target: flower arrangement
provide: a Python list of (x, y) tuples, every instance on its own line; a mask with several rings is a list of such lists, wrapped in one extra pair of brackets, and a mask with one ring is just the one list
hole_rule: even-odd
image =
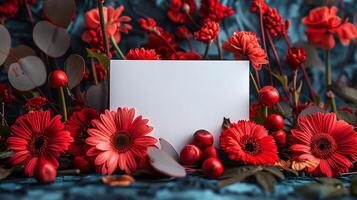
[[(5, 0), (0, 3), (0, 39), (0, 62), (8, 76), (8, 82), (0, 84), (0, 96), (2, 102), (0, 144), (1, 178), (5, 178), (11, 174), (23, 174), (29, 177), (35, 176), (39, 182), (49, 183), (55, 180), (57, 173), (74, 169), (76, 173), (97, 173), (108, 175), (119, 172), (123, 174), (134, 175), (145, 173), (175, 177), (183, 177), (191, 173), (198, 173), (206, 177), (219, 180), (219, 185), (223, 186), (254, 177), (265, 191), (273, 191), (276, 180), (292, 174), (296, 176), (336, 177), (356, 172), (354, 164), (357, 160), (357, 89), (350, 87), (342, 87), (334, 83), (331, 76), (331, 51), (339, 41), (344, 45), (355, 45), (357, 40), (357, 26), (345, 18), (340, 17), (338, 8), (324, 6), (313, 8), (302, 20), (309, 46), (301, 46), (291, 43), (289, 35), (290, 20), (284, 19), (277, 9), (269, 6), (264, 0), (252, 0), (250, 10), (258, 20), (260, 32), (241, 30), (231, 33), (229, 38), (221, 41), (220, 34), (223, 21), (235, 14), (233, 9), (217, 0), (201, 0), (199, 7), (195, 0), (170, 0), (166, 16), (176, 27), (176, 32), (169, 32), (152, 18), (142, 18), (135, 20), (130, 16), (126, 16), (122, 5), (116, 8), (104, 5), (105, 1), (97, 0), (97, 6), (85, 13), (81, 38), (86, 45), (86, 55), (68, 54), (70, 47), (70, 34), (66, 30), (75, 16), (75, 0), (57, 0), (45, 1), (43, 7), (44, 17), (38, 20), (33, 17), (30, 6), (39, 3), (36, 1)], [(156, 146), (158, 140), (150, 135), (153, 128), (147, 119), (135, 115), (137, 111), (132, 108), (122, 108), (112, 111), (106, 110), (109, 60), (113, 58), (133, 60), (202, 60), (214, 58), (209, 52), (215, 47), (217, 51), (216, 59), (222, 59), (232, 53), (236, 60), (249, 60), (252, 67), (250, 78), (255, 96), (250, 108), (250, 120), (231, 122), (229, 118), (224, 118), (219, 139), (219, 148), (213, 147), (214, 137), (208, 130), (199, 130), (194, 133), (192, 143), (186, 145), (179, 154), (164, 139), (160, 139), (161, 149)], [(34, 47), (22, 45), (11, 47), (11, 36), (3, 22), (15, 16), (21, 6), (26, 7), (29, 21), (33, 28)], [(325, 54), (325, 91), (320, 97), (312, 86), (305, 64), (310, 58), (311, 49)], [(120, 43), (135, 29), (134, 22), (147, 35), (147, 42), (144, 46), (130, 49), (127, 53), (121, 50)], [(104, 176), (103, 183), (122, 186), (134, 182), (131, 176), (124, 176), (118, 179)], [(285, 55), (281, 59), (275, 47), (276, 42), (286, 43)], [(205, 45), (204, 52), (198, 52), (192, 42), (198, 45)], [(64, 67), (55, 65), (64, 59)], [(182, 43), (188, 44), (189, 49), (181, 48)], [(104, 96), (99, 101), (91, 96)], [(304, 97), (304, 88), (309, 95)], [(11, 112), (16, 105), (22, 105)]]

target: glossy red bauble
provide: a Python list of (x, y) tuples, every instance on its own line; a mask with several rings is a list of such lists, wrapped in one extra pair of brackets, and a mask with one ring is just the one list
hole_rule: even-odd
[(273, 136), (277, 144), (277, 145), (282, 147), (286, 145), (287, 139), (286, 132), (284, 130), (281, 130), (277, 131), (271, 134), (271, 136)]
[(214, 135), (209, 132), (205, 130), (199, 130), (195, 132), (193, 136), (193, 144), (200, 148), (202, 150), (203, 150), (208, 147), (213, 145), (214, 139)]
[(261, 89), (260, 90), (258, 95), (259, 99), (259, 102), (264, 105), (269, 107), (274, 105), (278, 103), (279, 101), (280, 96), (278, 90), (275, 88), (271, 86), (266, 86)]
[(218, 152), (216, 148), (213, 146), (209, 146), (211, 147), (208, 147), (203, 151), (202, 156), (202, 160), (204, 161), (210, 158), (219, 158)]
[(93, 171), (94, 169), (94, 165), (83, 156), (76, 156), (73, 161), (74, 168), (79, 169), (81, 173), (89, 173)]
[(219, 159), (215, 158), (210, 158), (205, 161), (204, 162), (202, 166), (203, 173), (209, 178), (216, 178), (220, 176), (223, 172), (224, 171), (224, 167), (222, 163)]
[(57, 173), (56, 168), (51, 162), (46, 161), (42, 161), (37, 164), (35, 168), (35, 178), (41, 183), (47, 184), (53, 182), (56, 178)]
[(275, 114), (270, 114), (267, 118), (265, 122), (265, 127), (270, 131), (276, 131), (280, 130), (284, 128), (284, 119), (281, 115)]
[(68, 81), (68, 78), (65, 72), (61, 70), (54, 70), (49, 76), (49, 83), (51, 87), (55, 88), (59, 88), (64, 86), (67, 85)]
[(202, 156), (202, 152), (197, 146), (193, 145), (186, 145), (182, 150), (180, 154), (180, 158), (181, 162), (185, 165), (190, 165), (190, 166), (198, 164)]

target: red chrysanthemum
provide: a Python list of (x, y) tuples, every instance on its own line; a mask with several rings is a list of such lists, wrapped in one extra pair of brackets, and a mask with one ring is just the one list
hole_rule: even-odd
[(129, 60), (160, 60), (160, 55), (156, 54), (155, 50), (151, 49), (149, 50), (147, 50), (143, 48), (136, 48), (134, 49), (130, 49), (130, 50), (126, 57)]
[(329, 177), (341, 175), (342, 172), (347, 172), (353, 166), (351, 161), (356, 161), (357, 157), (357, 133), (352, 125), (349, 124), (342, 120), (337, 121), (334, 113), (323, 114), (321, 113), (316, 113), (305, 117), (300, 117), (298, 120), (298, 128), (292, 130), (292, 144), (290, 148), (294, 159), (295, 158), (302, 160), (307, 160), (318, 164), (315, 168), (307, 167), (308, 172), (309, 172), (316, 176), (327, 176)]
[(355, 25), (347, 21), (349, 20), (342, 20), (337, 14), (338, 9), (334, 5), (331, 9), (325, 6), (323, 7), (319, 7), (314, 9), (310, 11), (308, 16), (302, 19), (302, 23), (307, 26), (306, 33), (308, 39), (310, 43), (318, 47), (326, 49), (330, 49), (334, 47), (336, 42), (335, 43), (334, 34), (338, 37), (343, 45), (348, 45), (352, 39), (357, 38), (357, 30)]
[(267, 64), (269, 62), (267, 59), (267, 55), (265, 51), (263, 50), (259, 44), (258, 39), (255, 33), (251, 32), (242, 31), (240, 32), (235, 32), (228, 40), (224, 42), (223, 47), (226, 50), (235, 54), (236, 59), (240, 60), (243, 59), (249, 59), (255, 69), (259, 70), (261, 69), (263, 64)]
[(167, 14), (170, 20), (177, 23), (186, 23), (190, 22), (190, 20), (187, 14), (193, 15), (197, 8), (196, 9), (196, 5), (195, 0), (171, 0), (171, 3), (168, 11)]
[(175, 35), (180, 39), (185, 39), (187, 40), (192, 38), (192, 34), (188, 29), (186, 26), (179, 26), (176, 30)]
[(251, 12), (255, 13), (259, 13), (260, 10), (259, 9), (261, 8), (262, 15), (266, 15), (264, 14), (268, 11), (269, 7), (266, 3), (265, 0), (252, 0), (251, 9), (250, 7)]
[(75, 156), (85, 156), (87, 151), (89, 147), (86, 143), (85, 141), (88, 136), (87, 130), (89, 129), (91, 121), (94, 119), (98, 119), (99, 117), (99, 113), (97, 110), (90, 108), (83, 108), (79, 111), (77, 111), (73, 113), (66, 123), (66, 130), (69, 131), (74, 140), (74, 142), (69, 146), (68, 151), (71, 154)]
[(38, 111), (35, 111), (19, 117), (14, 125), (11, 126), (11, 131), (13, 136), (8, 138), (8, 149), (15, 152), (11, 158), (11, 163), (13, 166), (20, 165), (24, 165), (24, 173), (29, 176), (34, 176), (34, 169), (37, 163), (41, 161), (45, 161), (50, 162), (57, 168), (59, 165), (58, 159), (61, 153), (65, 152), (70, 144), (73, 140), (69, 132), (64, 129), (64, 124), (60, 121), (61, 117), (59, 114), (51, 119), (49, 111), (42, 112)]
[(196, 40), (206, 43), (209, 43), (216, 39), (218, 35), (220, 30), (219, 25), (220, 24), (211, 20), (206, 20), (204, 23), (204, 24), (200, 30), (194, 33), (194, 36)]
[(43, 97), (39, 96), (35, 97), (28, 99), (27, 103), (22, 107), (27, 111), (37, 111), (39, 110), (46, 105), (47, 101), (47, 99)]
[(220, 139), (220, 143), (222, 150), (228, 154), (229, 158), (235, 161), (241, 161), (246, 164), (259, 165), (273, 165), (277, 162), (278, 158), (277, 146), (276, 145), (273, 137), (268, 135), (267, 130), (262, 126), (250, 121), (239, 121), (236, 123), (231, 124), (229, 128), (225, 129), (221, 134)]
[(193, 52), (177, 52), (176, 54), (172, 54), (170, 58), (168, 59), (171, 60), (202, 60), (202, 56), (200, 55), (196, 52), (192, 51)]
[(289, 21), (287, 21), (284, 23), (283, 24), (283, 19), (279, 12), (278, 12), (276, 8), (269, 8), (265, 13), (263, 21), (264, 21), (264, 25), (266, 30), (274, 37), (283, 35), (286, 31), (287, 30), (289, 25)]
[(234, 15), (234, 10), (231, 8), (224, 5), (219, 2), (219, 0), (201, 0), (200, 15), (200, 17), (204, 20), (209, 19), (219, 23), (226, 17)]
[(95, 157), (95, 164), (99, 169), (102, 174), (111, 174), (118, 168), (130, 174), (139, 169), (145, 158), (147, 153), (147, 148), (156, 144), (157, 140), (153, 137), (147, 135), (154, 129), (146, 124), (149, 122), (141, 116), (134, 118), (135, 114), (135, 110), (126, 108), (118, 108), (117, 112), (106, 110), (105, 113), (100, 115), (100, 119), (91, 121), (94, 128), (87, 130), (90, 137), (86, 139), (86, 143), (92, 146), (87, 153), (88, 156)]
[(303, 48), (298, 48), (290, 47), (288, 50), (286, 57), (286, 63), (294, 69), (292, 70), (296, 70), (299, 66), (305, 62), (306, 58), (306, 50)]

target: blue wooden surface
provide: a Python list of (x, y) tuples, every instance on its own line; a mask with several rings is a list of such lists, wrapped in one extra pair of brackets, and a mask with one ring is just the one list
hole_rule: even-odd
[[(240, 183), (228, 186), (224, 188), (219, 188), (216, 181), (193, 176), (182, 179), (173, 180), (151, 181), (139, 181), (128, 187), (114, 187), (102, 184), (100, 180), (101, 175), (84, 175), (80, 176), (59, 176), (54, 183), (47, 185), (38, 184), (34, 178), (20, 178), (8, 179), (0, 183), (0, 200), (18, 200), (22, 199), (35, 200), (58, 200), (62, 199), (71, 200), (79, 200), (77, 199), (88, 200), (92, 199), (99, 200), (122, 199), (136, 199), (145, 200), (158, 199), (163, 200), (172, 199), (183, 199), (187, 200), (191, 199), (195, 200), (218, 199), (236, 200), (237, 199), (304, 199), (293, 195), (295, 187), (312, 182), (313, 179), (306, 177), (298, 177), (290, 178), (277, 184), (276, 189), (276, 194), (265, 194), (256, 184), (250, 183)], [(350, 177), (342, 177), (341, 179), (348, 187)], [(344, 197), (340, 199), (351, 199), (348, 197)]]

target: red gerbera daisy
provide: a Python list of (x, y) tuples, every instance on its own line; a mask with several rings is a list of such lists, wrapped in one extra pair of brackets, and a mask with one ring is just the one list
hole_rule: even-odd
[(229, 128), (225, 129), (221, 134), (220, 139), (220, 143), (221, 147), (228, 155), (232, 160), (238, 161), (242, 161), (246, 164), (261, 165), (274, 165), (278, 159), (277, 148), (273, 137), (268, 135), (267, 130), (262, 126), (250, 121), (243, 121), (243, 120), (236, 123), (231, 124)]
[(150, 49), (152, 50), (147, 50), (143, 48), (137, 48), (133, 49), (130, 49), (130, 50), (126, 57), (129, 60), (160, 60), (160, 55), (159, 55), (154, 51), (156, 50)]
[(314, 163), (319, 163), (315, 168), (307, 167), (308, 172), (309, 172), (316, 176), (327, 176), (329, 177), (341, 175), (342, 172), (346, 172), (353, 166), (351, 161), (355, 161), (357, 158), (357, 133), (354, 129), (354, 127), (341, 120), (337, 121), (334, 113), (323, 114), (321, 113), (317, 113), (304, 117), (300, 117), (298, 121), (299, 129), (292, 129), (292, 145), (290, 148), (295, 159), (308, 160)]
[(248, 58), (251, 62), (254, 68), (258, 70), (260, 70), (261, 69), (263, 64), (267, 64), (269, 62), (267, 59), (267, 55), (265, 51), (263, 50), (259, 44), (258, 39), (255, 33), (251, 32), (242, 31), (240, 32), (235, 32), (228, 40), (224, 42), (223, 47), (226, 50), (235, 54), (236, 59), (240, 60)]
[(61, 121), (61, 116), (57, 115), (51, 119), (49, 111), (41, 112), (35, 111), (19, 117), (14, 125), (11, 126), (11, 131), (14, 136), (8, 138), (8, 149), (15, 152), (11, 158), (11, 164), (15, 166), (20, 164), (25, 166), (24, 169), (24, 173), (29, 176), (33, 176), (35, 167), (38, 162), (43, 161), (51, 162), (57, 168), (59, 165), (58, 159), (61, 153), (65, 152), (70, 144), (73, 140), (69, 132), (64, 130), (64, 125)]
[(88, 136), (87, 131), (88, 130), (90, 126), (90, 122), (94, 119), (98, 119), (99, 117), (99, 113), (97, 110), (90, 108), (84, 108), (79, 111), (74, 112), (68, 120), (66, 124), (66, 130), (69, 131), (74, 140), (74, 142), (69, 146), (68, 151), (70, 153), (75, 156), (81, 156), (86, 155), (86, 150), (88, 150), (88, 146), (85, 142), (85, 141)]
[(88, 150), (87, 155), (96, 157), (95, 160), (95, 164), (99, 169), (102, 174), (111, 174), (118, 168), (128, 173), (132, 173), (136, 171), (143, 162), (147, 153), (147, 148), (156, 144), (157, 140), (153, 137), (147, 136), (153, 129), (152, 127), (147, 125), (148, 120), (139, 116), (134, 119), (135, 113), (135, 109), (122, 108), (118, 108), (117, 112), (106, 110), (105, 113), (100, 115), (100, 119), (91, 121), (94, 128), (87, 130), (90, 137), (86, 139), (87, 144), (93, 146)]

